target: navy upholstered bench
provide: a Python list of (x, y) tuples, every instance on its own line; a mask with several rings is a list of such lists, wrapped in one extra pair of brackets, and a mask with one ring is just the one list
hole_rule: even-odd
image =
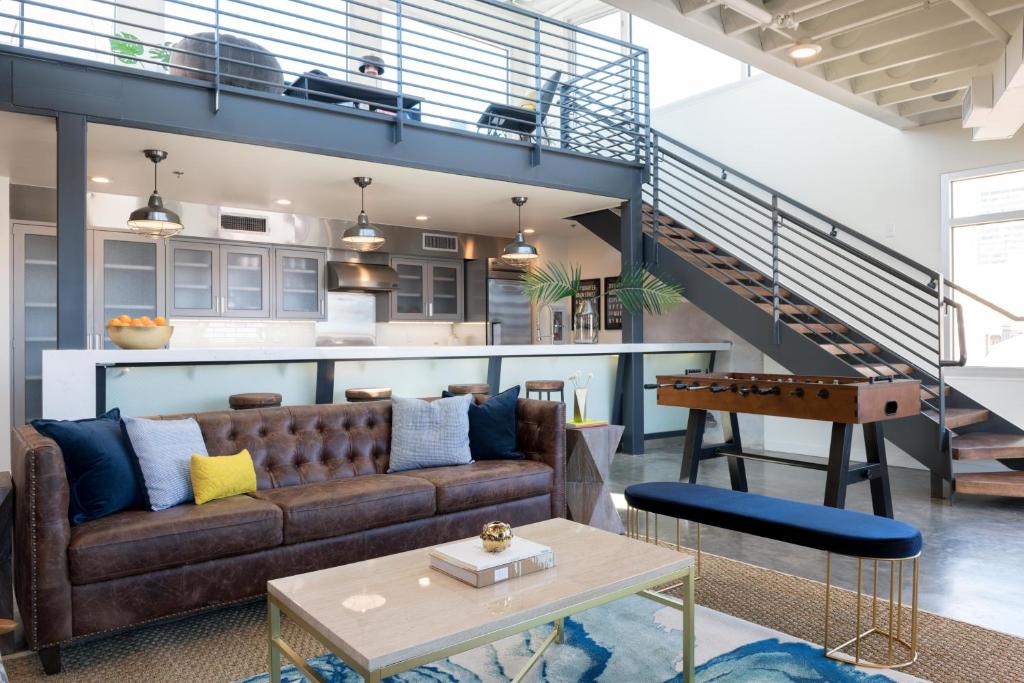
[[(826, 656), (858, 665), (897, 668), (911, 664), (917, 656), (918, 577), (922, 538), (920, 531), (908, 524), (886, 517), (721, 488), (671, 481), (634, 484), (626, 487), (627, 517), (627, 535), (651, 539), (650, 515), (654, 514), (653, 537), (657, 541), (659, 515), (676, 519), (676, 546), (680, 544), (679, 519), (697, 523), (698, 576), (700, 571), (700, 524), (706, 524), (815, 549), (826, 552), (826, 579), (824, 644)], [(857, 558), (857, 602), (856, 631), (854, 637), (834, 648), (829, 647), (832, 553)], [(867, 560), (874, 566), (870, 629), (861, 632), (861, 605), (863, 564)], [(913, 561), (911, 584), (912, 597), (909, 641), (902, 636), (904, 561)], [(862, 641), (872, 634), (888, 639), (885, 662), (870, 661), (861, 656)], [(878, 566), (880, 562), (889, 569), (888, 622), (879, 621)], [(897, 663), (894, 651), (898, 645), (905, 649), (908, 657)], [(851, 645), (855, 648), (852, 656), (843, 651)]]

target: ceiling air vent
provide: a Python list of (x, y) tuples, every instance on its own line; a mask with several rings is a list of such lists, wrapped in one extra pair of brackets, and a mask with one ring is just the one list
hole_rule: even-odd
[(458, 253), (459, 248), (458, 237), (453, 235), (430, 233), (423, 233), (422, 238), (422, 249), (428, 251), (434, 251), (454, 253)]
[(225, 230), (264, 234), (268, 232), (267, 219), (265, 216), (222, 213), (220, 217), (220, 227)]

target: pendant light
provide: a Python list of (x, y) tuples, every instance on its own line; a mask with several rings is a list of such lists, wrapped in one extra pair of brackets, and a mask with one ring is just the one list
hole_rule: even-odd
[(344, 248), (362, 252), (373, 251), (381, 248), (385, 242), (385, 238), (381, 230), (371, 224), (365, 211), (365, 188), (371, 184), (373, 178), (367, 177), (356, 177), (352, 179), (361, 190), (361, 209), (357, 219), (356, 225), (345, 230), (341, 239)]
[(514, 240), (504, 247), (502, 258), (503, 261), (511, 265), (525, 265), (538, 257), (538, 252), (535, 247), (526, 242), (522, 229), (521, 208), (527, 202), (527, 197), (512, 197), (511, 200), (518, 208), (518, 223), (517, 232)]
[(146, 206), (135, 210), (130, 214), (127, 224), (137, 234), (154, 239), (167, 239), (181, 232), (184, 228), (178, 215), (164, 206), (163, 201), (157, 189), (157, 164), (167, 158), (167, 152), (153, 149), (147, 149), (142, 152), (153, 164), (154, 180), (154, 188)]

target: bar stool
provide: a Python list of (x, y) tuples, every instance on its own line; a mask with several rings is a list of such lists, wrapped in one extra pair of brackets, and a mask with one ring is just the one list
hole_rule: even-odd
[(392, 398), (392, 388), (353, 388), (345, 390), (345, 395), (346, 401), (353, 403), (389, 400)]
[(456, 395), (472, 394), (485, 397), (489, 396), (490, 386), (485, 383), (468, 383), (464, 384), (450, 384), (447, 388), (448, 393)]
[(281, 406), (282, 402), (282, 395), (278, 393), (271, 393), (242, 393), (229, 396), (229, 406), (234, 410), (240, 410), (255, 409)]
[(545, 400), (551, 400), (551, 394), (557, 391), (560, 397), (560, 401), (564, 403), (564, 381), (558, 380), (531, 380), (525, 382), (526, 398), (530, 398), (531, 392), (536, 393), (539, 400), (541, 394), (545, 394)]

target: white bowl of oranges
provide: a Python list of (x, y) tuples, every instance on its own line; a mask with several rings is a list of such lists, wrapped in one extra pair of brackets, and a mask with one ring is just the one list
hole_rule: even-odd
[(151, 319), (147, 316), (133, 318), (127, 315), (121, 315), (108, 321), (107, 328), (109, 337), (118, 347), (128, 350), (146, 350), (162, 348), (167, 344), (173, 333), (174, 329), (162, 315)]

